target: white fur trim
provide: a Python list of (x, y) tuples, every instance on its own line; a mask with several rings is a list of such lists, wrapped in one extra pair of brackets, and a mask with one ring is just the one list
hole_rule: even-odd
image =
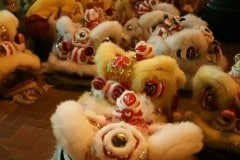
[(184, 17), (181, 17), (186, 19), (182, 21), (181, 24), (183, 28), (191, 28), (195, 26), (206, 26), (207, 28), (208, 24), (208, 23), (200, 18), (200, 17), (197, 16), (189, 13), (189, 14), (182, 16)]
[(201, 150), (203, 146), (203, 136), (200, 128), (196, 125), (190, 122), (180, 122), (182, 123), (167, 124), (165, 125), (159, 130), (148, 138), (149, 149), (148, 152), (148, 160), (156, 160), (156, 157), (161, 157), (161, 160), (176, 160), (176, 158), (179, 160), (185, 160)]
[[(146, 96), (146, 94), (138, 94), (138, 96), (140, 101), (141, 107), (140, 105), (141, 109), (141, 110), (143, 114), (143, 119), (147, 122), (152, 122), (154, 117), (153, 115), (156, 113), (154, 113), (155, 111), (155, 107), (151, 100), (149, 96)], [(160, 114), (159, 112), (158, 114)]]
[(80, 97), (78, 100), (78, 103), (82, 106), (84, 111), (90, 111), (94, 112), (99, 115), (103, 115), (107, 117), (111, 117), (115, 106), (112, 105), (105, 100), (106, 99), (101, 98), (97, 98), (90, 93), (92, 92), (84, 92)]
[(55, 54), (50, 54), (48, 59), (47, 63), (44, 64), (43, 72), (49, 73), (57, 71), (64, 72), (62, 73), (76, 74), (80, 76), (87, 75), (92, 76), (96, 76), (97, 74), (96, 68), (95, 64), (77, 64), (70, 61), (63, 60), (59, 60)]
[(70, 42), (70, 41), (72, 38), (74, 34), (74, 33), (76, 30), (75, 26), (72, 20), (67, 16), (63, 16), (59, 18), (56, 23), (56, 27), (59, 35), (65, 37), (64, 39), (68, 42)]
[(123, 38), (127, 37), (128, 36), (123, 33), (123, 26), (117, 21), (104, 21), (98, 25), (93, 29), (91, 30), (90, 35), (91, 43), (94, 47), (96, 50), (100, 44), (106, 39), (104, 38), (110, 37), (114, 39), (116, 44), (120, 44)]
[(51, 117), (51, 121), (54, 135), (56, 138), (58, 144), (63, 147), (66, 152), (74, 159), (85, 159), (86, 153), (89, 152), (90, 146), (94, 137), (96, 128), (90, 124), (90, 123), (82, 109), (81, 105), (79, 104), (75, 101), (71, 100), (66, 100), (68, 101), (63, 102), (58, 105), (56, 110), (55, 112)]

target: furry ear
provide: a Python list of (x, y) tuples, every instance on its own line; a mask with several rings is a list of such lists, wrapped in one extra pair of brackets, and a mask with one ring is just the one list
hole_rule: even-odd
[[(140, 82), (142, 83), (137, 82), (141, 79), (144, 81), (144, 79), (149, 79), (154, 78), (157, 78), (153, 76), (160, 76), (159, 73), (161, 73), (165, 76), (176, 76), (171, 78), (173, 78), (176, 79), (177, 87), (180, 87), (179, 88), (184, 86), (186, 81), (186, 78), (183, 71), (181, 71), (176, 62), (174, 59), (168, 56), (160, 55), (162, 56), (157, 56), (153, 58), (143, 60), (136, 63), (133, 67), (134, 68), (133, 77), (135, 77), (133, 80), (132, 84), (132, 88), (136, 89), (137, 91), (141, 90), (143, 82)], [(161, 78), (165, 78), (167, 77), (163, 77)]]
[(167, 12), (175, 16), (180, 16), (180, 11), (172, 4), (164, 2), (162, 2), (158, 4), (153, 7), (153, 10), (159, 10)]
[(170, 17), (174, 15), (172, 15), (167, 12), (159, 10), (154, 10), (156, 11), (149, 12), (142, 15), (139, 19), (139, 23), (142, 28), (143, 28), (144, 32), (144, 36), (147, 38), (148, 38), (150, 33), (148, 33), (150, 28), (150, 30), (155, 27), (159, 24), (164, 21), (165, 17), (168, 16)]
[(155, 56), (154, 58), (146, 59), (142, 61), (138, 62), (138, 64), (136, 64), (135, 68), (140, 70), (143, 71), (147, 71), (156, 70), (168, 72), (175, 72), (175, 70), (178, 66), (176, 62), (173, 58), (172, 58), (168, 56), (162, 55), (160, 56)]
[[(95, 134), (95, 128), (91, 125), (86, 116), (80, 104), (79, 105), (76, 101), (70, 100), (69, 100), (59, 104), (54, 114), (52, 115), (51, 120), (52, 125), (53, 129), (53, 132), (59, 145), (63, 147), (66, 152), (72, 156), (71, 158), (78, 159), (86, 159), (86, 156), (88, 152), (89, 154), (89, 149)], [(81, 139), (81, 143), (75, 143), (79, 141), (79, 137)]]
[(178, 156), (177, 160), (191, 159), (190, 157), (201, 150), (203, 146), (203, 136), (200, 128), (196, 125), (190, 122), (182, 122), (180, 123), (170, 124), (166, 124), (160, 132), (157, 132), (150, 136), (149, 135), (148, 142), (149, 146), (148, 155), (148, 159), (151, 160), (155, 160), (157, 156), (162, 158), (160, 159), (167, 160), (175, 160)]
[(63, 16), (59, 18), (56, 23), (56, 27), (59, 35), (64, 36), (64, 34), (66, 38), (67, 36), (69, 41), (72, 39), (73, 35), (76, 30), (76, 29), (72, 20), (67, 16)]
[(9, 35), (9, 41), (14, 41), (14, 38), (17, 33), (17, 29), (19, 25), (19, 22), (17, 18), (14, 14), (7, 10), (1, 10), (0, 13), (0, 25), (2, 25), (6, 27), (7, 31), (7, 32)]
[(91, 43), (93, 46), (93, 47), (97, 49), (101, 43), (105, 41), (107, 37), (108, 38), (111, 39), (113, 42), (119, 45), (121, 44), (122, 40), (122, 38), (127, 39), (128, 36), (123, 33), (123, 26), (117, 21), (104, 21), (91, 30), (90, 35)]
[(185, 19), (182, 21), (181, 22), (182, 27), (185, 28), (193, 28), (195, 26), (208, 26), (208, 23), (199, 17), (195, 15), (191, 14), (186, 14), (188, 15), (185, 15), (182, 17), (181, 18)]

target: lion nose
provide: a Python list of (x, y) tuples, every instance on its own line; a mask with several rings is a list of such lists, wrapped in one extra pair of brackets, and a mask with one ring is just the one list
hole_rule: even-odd
[(225, 122), (229, 124), (233, 123), (236, 119), (236, 114), (233, 110), (227, 109), (226, 109), (222, 111), (221, 116), (224, 121)]

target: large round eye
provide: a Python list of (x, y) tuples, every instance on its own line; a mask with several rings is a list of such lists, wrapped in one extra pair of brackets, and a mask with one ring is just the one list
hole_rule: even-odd
[(186, 55), (187, 59), (192, 60), (199, 58), (200, 55), (199, 54), (197, 49), (191, 46), (191, 47), (188, 48), (187, 51)]
[(127, 30), (130, 31), (134, 30), (133, 29), (133, 28), (130, 24), (128, 27), (127, 25)]
[(132, 9), (136, 11), (137, 10), (139, 9), (139, 5), (143, 2), (143, 0), (139, 0), (133, 1), (130, 0), (132, 4)]
[(153, 7), (154, 6), (158, 4), (160, 2), (157, 0), (149, 0), (149, 5)]
[(202, 105), (205, 109), (213, 111), (217, 109), (217, 96), (216, 89), (211, 87), (208, 87), (204, 90), (203, 95), (201, 101)]
[(182, 50), (181, 49), (177, 49), (176, 54), (176, 55), (178, 58), (182, 58)]
[(126, 146), (126, 145), (128, 141), (127, 136), (126, 135), (121, 133), (117, 133), (117, 134), (113, 136), (111, 141), (112, 141), (113, 146), (118, 147), (122, 147)]
[(76, 33), (76, 40), (79, 41), (83, 41), (88, 40), (89, 36), (89, 32), (91, 32), (86, 28), (82, 28), (79, 30), (80, 31)]
[(151, 82), (147, 82), (145, 85), (145, 86), (144, 90), (145, 92), (148, 96), (159, 97), (161, 94), (162, 96), (163, 90), (164, 92), (164, 87), (162, 83), (153, 81), (149, 81)]
[(79, 35), (80, 38), (84, 38), (86, 36), (86, 32), (80, 32)]
[(112, 16), (114, 13), (114, 9), (112, 8), (110, 8), (105, 11), (105, 12), (107, 16)]

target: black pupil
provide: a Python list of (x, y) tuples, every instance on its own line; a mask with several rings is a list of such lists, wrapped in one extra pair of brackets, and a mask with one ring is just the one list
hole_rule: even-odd
[(207, 100), (206, 100), (208, 105), (212, 106), (211, 105), (213, 104), (216, 97), (215, 96), (210, 94), (207, 98)]
[(187, 54), (186, 55), (188, 59), (193, 60), (199, 57), (199, 55), (194, 47), (189, 47), (187, 50)]
[(128, 31), (132, 31), (132, 26), (128, 26), (127, 29)]
[(206, 96), (204, 100), (205, 101), (205, 105), (204, 107), (209, 110), (216, 110), (217, 108), (217, 97), (215, 89), (212, 88), (212, 89), (207, 88), (205, 94)]
[(147, 83), (145, 87), (145, 91), (147, 95), (151, 95), (150, 96), (154, 94), (156, 90), (156, 85), (151, 83)]
[(152, 2), (151, 0), (151, 5), (156, 5), (156, 1), (154, 0)]
[(112, 137), (112, 142), (115, 147), (124, 147), (127, 143), (127, 139), (125, 135), (123, 134), (117, 134)]
[(85, 35), (85, 32), (81, 32), (80, 35), (81, 38), (85, 37), (86, 33)]

